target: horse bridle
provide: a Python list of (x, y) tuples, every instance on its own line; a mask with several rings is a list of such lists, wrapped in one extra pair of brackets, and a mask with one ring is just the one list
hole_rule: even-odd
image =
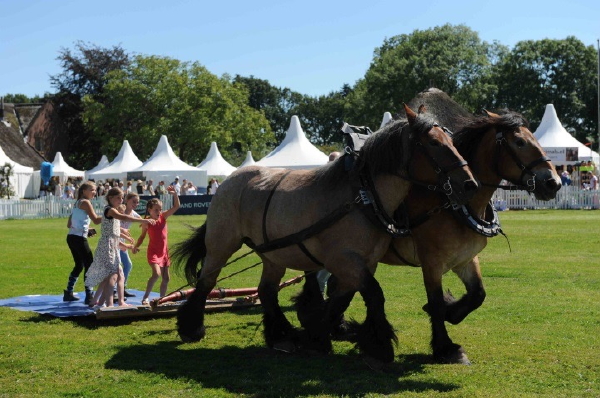
[[(551, 160), (548, 156), (542, 156), (527, 165), (524, 164), (512, 148), (511, 148), (506, 139), (504, 131), (496, 131), (496, 148), (494, 160), (494, 172), (503, 179), (515, 184), (515, 188), (485, 183), (482, 183), (482, 185), (505, 189), (523, 189), (531, 193), (535, 191), (536, 185), (535, 180), (536, 174), (533, 170), (534, 167), (541, 163), (546, 162)], [(499, 162), (501, 151), (504, 148), (516, 164), (522, 171), (521, 175), (516, 183), (501, 173), (499, 166)], [(524, 181), (524, 179), (528, 175), (532, 177)]]
[[(406, 176), (400, 176), (404, 179), (411, 182), (411, 183), (425, 187), (431, 191), (438, 192), (441, 190), (452, 203), (451, 195), (453, 194), (452, 186), (450, 180), (449, 173), (455, 169), (469, 165), (466, 160), (458, 161), (446, 167), (441, 167), (434, 158), (427, 150), (421, 142), (417, 141), (414, 146), (418, 149), (422, 150), (425, 155), (433, 167), (436, 174), (438, 174), (438, 184), (436, 185), (431, 184), (414, 179), (411, 172), (410, 163), (406, 171)], [(453, 137), (453, 133), (447, 128), (436, 123), (434, 123), (432, 127), (439, 127), (451, 138)]]

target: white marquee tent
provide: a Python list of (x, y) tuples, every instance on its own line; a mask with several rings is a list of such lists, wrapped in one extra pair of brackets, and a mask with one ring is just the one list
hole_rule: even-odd
[(89, 174), (93, 173), (102, 169), (110, 164), (106, 155), (102, 155), (101, 159), (97, 165), (93, 168), (85, 171), (85, 178), (89, 180)]
[(291, 119), (290, 124), (285, 137), (281, 144), (270, 153), (263, 158), (256, 162), (256, 165), (270, 167), (294, 169), (309, 169), (324, 165), (328, 162), (328, 156), (322, 152), (309, 141), (303, 131), (298, 117), (295, 114)]
[(247, 151), (247, 155), (245, 159), (242, 163), (237, 169), (248, 166), (253, 165), (256, 163), (252, 156), (252, 155), (251, 151)]
[(184, 178), (191, 182), (198, 187), (204, 187), (208, 185), (207, 172), (189, 165), (176, 156), (169, 144), (166, 136), (162, 135), (156, 148), (152, 156), (144, 163), (131, 171), (132, 173), (141, 172), (147, 180), (153, 180), (156, 184), (163, 179), (167, 185), (174, 180), (175, 176), (179, 176), (181, 182)]
[(110, 179), (119, 179), (123, 181), (127, 179), (127, 172), (128, 172), (142, 165), (142, 162), (137, 158), (127, 140), (124, 141), (118, 154), (112, 162), (107, 166), (99, 170), (92, 173), (88, 173), (87, 177), (96, 181)]
[(16, 197), (21, 198), (32, 198), (36, 196), (34, 186), (34, 181), (33, 176), (34, 172), (33, 168), (22, 165), (10, 159), (0, 146), (0, 167), (3, 167), (7, 163), (12, 166), (13, 175), (9, 179), (10, 185), (14, 192)]
[(67, 164), (62, 155), (61, 152), (57, 152), (54, 159), (52, 163), (53, 167), (53, 175), (58, 177), (63, 184), (67, 181), (69, 177), (79, 177), (83, 178), (85, 176), (85, 172), (74, 168)]
[(547, 104), (544, 114), (539, 126), (535, 132), (534, 135), (547, 154), (555, 165), (575, 164), (581, 161), (593, 160), (598, 165), (600, 160), (600, 155), (581, 143), (570, 134), (562, 125), (558, 118), (553, 104)]
[(208, 176), (211, 176), (225, 178), (235, 171), (236, 167), (233, 166), (226, 161), (222, 156), (217, 146), (216, 142), (212, 142), (208, 153), (206, 157), (197, 167), (198, 169), (206, 171)]
[(388, 122), (392, 121), (392, 116), (390, 112), (385, 112), (383, 116), (381, 124), (379, 128), (380, 129), (384, 127)]

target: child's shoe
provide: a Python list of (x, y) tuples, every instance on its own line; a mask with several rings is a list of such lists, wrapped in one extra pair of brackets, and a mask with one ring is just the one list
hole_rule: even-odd
[(73, 291), (64, 290), (63, 301), (66, 302), (78, 301), (79, 299), (78, 297), (74, 296), (74, 295)]

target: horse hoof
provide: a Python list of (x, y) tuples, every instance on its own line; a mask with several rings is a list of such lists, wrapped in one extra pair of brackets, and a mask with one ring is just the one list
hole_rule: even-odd
[(438, 363), (449, 364), (454, 364), (471, 365), (471, 363), (464, 351), (461, 349), (446, 355), (440, 356), (436, 356), (436, 360)]
[(206, 328), (202, 327), (192, 333), (187, 334), (185, 333), (179, 332), (180, 339), (185, 343), (191, 343), (200, 341), (205, 335), (205, 329)]
[(388, 363), (385, 362), (370, 356), (364, 356), (363, 358), (363, 362), (372, 370), (380, 372), (383, 372), (387, 370)]
[(272, 347), (274, 350), (283, 352), (288, 353), (293, 353), (296, 351), (296, 347), (294, 343), (293, 342), (288, 340), (284, 340), (284, 341), (275, 342)]

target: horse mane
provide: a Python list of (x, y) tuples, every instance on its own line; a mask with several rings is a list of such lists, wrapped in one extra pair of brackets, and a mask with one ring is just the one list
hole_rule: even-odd
[[(362, 164), (367, 166), (372, 174), (389, 173), (393, 174), (399, 172), (407, 163), (411, 154), (412, 147), (404, 147), (414, 139), (414, 132), (429, 131), (435, 123), (431, 115), (424, 113), (418, 115), (413, 126), (409, 126), (407, 119), (403, 118), (392, 121), (376, 132), (366, 140), (359, 154)], [(403, 138), (403, 134), (409, 134), (408, 140)]]
[(529, 127), (529, 123), (525, 117), (519, 113), (505, 109), (498, 111), (499, 117), (489, 116), (487, 114), (462, 118), (461, 124), (465, 126), (453, 134), (453, 143), (463, 157), (468, 161), (472, 160), (482, 139), (485, 132), (494, 127), (499, 131), (508, 130), (512, 131), (522, 127)]

